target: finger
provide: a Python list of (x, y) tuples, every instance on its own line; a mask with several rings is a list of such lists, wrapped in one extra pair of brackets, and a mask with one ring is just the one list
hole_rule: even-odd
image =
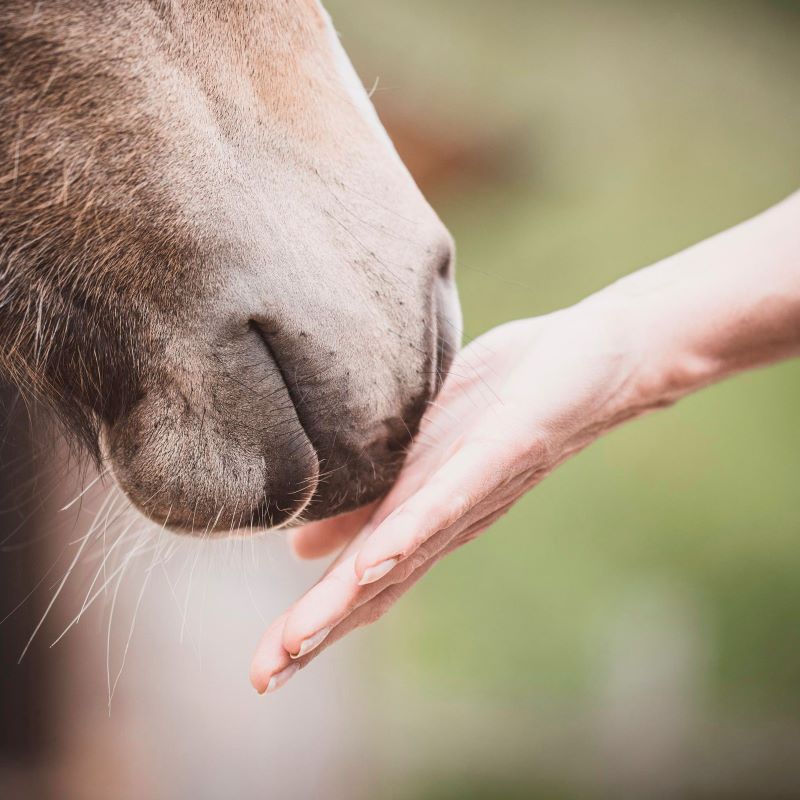
[[(420, 542), (400, 560), (391, 559), (381, 567), (382, 574), (363, 584), (356, 584), (357, 573), (349, 571), (361, 542), (370, 533), (365, 528), (347, 549), (346, 558), (336, 564), (330, 573), (297, 602), (291, 611), (283, 630), (283, 645), (293, 658), (301, 658), (319, 646), (343, 620), (389, 585), (401, 582), (426, 561), (438, 558), (438, 554), (454, 539), (463, 542), (487, 527), (504, 512), (524, 491), (532, 486), (539, 471), (523, 468), (518, 473), (514, 470), (505, 470), (512, 477), (504, 478), (502, 484), (495, 486), (483, 499), (442, 529), (420, 538)], [(492, 463), (481, 449), (483, 465)], [(503, 453), (514, 458), (513, 452), (503, 448)]]
[(499, 514), (494, 506), (490, 511), (483, 510), (462, 518), (454, 525), (434, 535), (410, 557), (386, 574), (381, 580), (362, 586), (356, 583), (351, 556), (346, 563), (334, 570), (297, 602), (289, 614), (282, 632), (283, 646), (294, 659), (300, 658), (318, 647), (342, 621), (389, 586), (402, 582), (426, 562), (438, 559), (451, 540), (466, 541), (463, 535), (464, 528), (482, 523), (486, 528)]
[[(333, 644), (355, 629), (377, 621), (388, 611), (401, 596), (426, 574), (438, 559), (427, 561), (415, 570), (402, 581), (389, 584), (381, 590), (376, 592), (374, 597), (356, 609), (331, 630), (327, 637), (315, 648), (293, 662), (303, 668)], [(451, 548), (447, 548), (439, 554), (443, 556), (455, 549), (458, 545), (454, 543)]]
[[(259, 660), (261, 672), (255, 665), (260, 656), (257, 652), (251, 672), (251, 681), (254, 674), (258, 675), (255, 686), (270, 686), (269, 691), (279, 688), (286, 682), (281, 677), (287, 669), (287, 665), (302, 668), (326, 649), (354, 629), (376, 621), (440, 559), (471, 539), (487, 528), (508, 510), (509, 506), (505, 506), (480, 519), (448, 540), (435, 555), (413, 569), (399, 581), (395, 575), (387, 576), (386, 580), (361, 589), (364, 602), (338, 623), (312, 648), (294, 660), (290, 659), (282, 645), (277, 646), (284, 652), (274, 661), (275, 667), (262, 666), (269, 663), (265, 657)], [(278, 626), (276, 622), (271, 629), (271, 641), (265, 649), (274, 652), (279, 637), (275, 635)], [(272, 677), (278, 678), (273, 684)]]
[(364, 525), (374, 511), (377, 504), (373, 503), (355, 511), (317, 522), (310, 523), (290, 533), (290, 543), (292, 548), (297, 556), (304, 559), (316, 559), (327, 555), (352, 539)]
[[(295, 607), (295, 603), (273, 621), (262, 636), (257, 646), (251, 662), (250, 677), (251, 683), (260, 694), (272, 691), (285, 683), (297, 671), (297, 665), (283, 646), (282, 637), (287, 618)], [(352, 574), (352, 560), (362, 539), (357, 535), (328, 568), (322, 581), (345, 562), (347, 574)]]
[[(404, 585), (419, 570), (427, 571), (433, 563), (456, 547), (469, 541), (492, 524), (507, 511), (517, 494), (515, 486), (499, 507), (483, 515), (473, 513), (461, 519), (459, 523), (431, 537), (425, 546), (379, 581), (367, 586), (357, 586), (354, 581), (353, 560), (360, 536), (345, 550), (324, 578), (274, 622), (263, 636), (254, 655), (250, 674), (253, 686), (261, 693), (279, 688), (295, 673), (297, 664), (304, 664), (358, 624), (362, 624), (362, 609), (393, 586)], [(349, 626), (344, 623), (354, 615), (357, 623)], [(516, 483), (527, 482), (523, 476)], [(287, 632), (291, 618), (291, 629)]]
[(418, 565), (400, 580), (389, 581), (390, 576), (378, 585), (378, 591), (335, 626), (317, 647), (309, 651), (295, 661), (302, 668), (333, 644), (355, 629), (372, 623), (383, 617), (399, 598), (403, 595), (427, 573), (435, 563), (484, 531), (508, 511), (510, 504), (504, 506), (477, 520), (460, 532), (449, 537), (436, 554)]
[(388, 493), (377, 505), (373, 514), (364, 526), (363, 533), (370, 534), (402, 503), (418, 491), (438, 468), (452, 457), (462, 445), (463, 437), (459, 436), (448, 442), (447, 446), (427, 445), (423, 447), (415, 446), (408, 455), (400, 474)]
[(341, 621), (392, 583), (400, 582), (413, 572), (422, 562), (446, 545), (448, 536), (455, 535), (455, 531), (442, 531), (436, 541), (431, 540), (424, 553), (420, 551), (416, 559), (410, 559), (390, 575), (386, 575), (382, 581), (376, 581), (367, 586), (359, 586), (354, 567), (355, 551), (342, 561), (295, 603), (281, 632), (283, 646), (293, 659), (300, 658), (320, 645)]
[(493, 493), (515, 477), (513, 453), (505, 454), (503, 445), (482, 440), (467, 443), (440, 468), (427, 483), (387, 517), (368, 538), (358, 554), (355, 565), (357, 580), (364, 585), (378, 580), (397, 564), (414, 552), (434, 534), (453, 525)]
[[(277, 678), (291, 667), (290, 653), (301, 660), (331, 638), (329, 632), (383, 591), (384, 587), (402, 582), (444, 548), (447, 544), (469, 520), (463, 513), (470, 503), (459, 505), (459, 515), (439, 514), (439, 527), (454, 515), (461, 524), (452, 529), (448, 526), (437, 536), (427, 535), (419, 540), (429, 542), (424, 551), (368, 590), (354, 586), (355, 566), (353, 557), (374, 528), (374, 518), (350, 543), (330, 568), (328, 574), (278, 621), (282, 624), (274, 623), (263, 637), (254, 658), (253, 684), (262, 691), (270, 687), (272, 678)], [(484, 435), (482, 441), (463, 446), (448, 463), (449, 467), (483, 467), (484, 473), (505, 475), (514, 459), (515, 447), (499, 439), (493, 441)], [(424, 483), (426, 477), (423, 471), (412, 480), (400, 481), (392, 492), (413, 495), (413, 486)], [(476, 504), (490, 492), (494, 485), (490, 481), (488, 489), (480, 486), (474, 494)], [(475, 472), (468, 468), (466, 486), (473, 484)], [(386, 500), (375, 516), (379, 518)], [(439, 488), (447, 490), (447, 484), (440, 484)], [(456, 489), (464, 487), (456, 480)], [(461, 471), (455, 470), (452, 475), (458, 476)], [(441, 468), (436, 475), (446, 471)]]
[(355, 553), (343, 560), (299, 599), (292, 609), (281, 632), (281, 645), (291, 657), (298, 658), (321, 644), (335, 624), (355, 603), (359, 588), (354, 579), (354, 567)]
[(278, 688), (294, 675), (296, 666), (281, 645), (281, 633), (289, 612), (288, 610), (271, 624), (261, 638), (252, 659), (249, 676), (251, 684), (260, 695)]

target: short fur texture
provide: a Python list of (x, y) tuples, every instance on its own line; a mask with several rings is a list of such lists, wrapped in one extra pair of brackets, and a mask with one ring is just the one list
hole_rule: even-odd
[(452, 280), (452, 241), (396, 156), (321, 7), (310, 0), (152, 0), (6, 0), (0, 7), (0, 370), (25, 391), (48, 403), (97, 460), (107, 460), (117, 480), (141, 511), (171, 527), (198, 532), (317, 518), (353, 508), (383, 493), (398, 471), (407, 444), (458, 343), (460, 320)]

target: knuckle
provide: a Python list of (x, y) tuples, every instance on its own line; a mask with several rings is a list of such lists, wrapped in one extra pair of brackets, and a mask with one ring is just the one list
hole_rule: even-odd
[(449, 497), (445, 506), (443, 516), (443, 523), (442, 527), (448, 527), (456, 522), (460, 519), (472, 509), (476, 502), (475, 493), (465, 492), (460, 492), (454, 494)]

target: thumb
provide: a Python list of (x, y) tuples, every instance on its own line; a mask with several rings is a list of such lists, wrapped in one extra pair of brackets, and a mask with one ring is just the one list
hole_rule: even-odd
[(349, 541), (358, 533), (369, 518), (374, 510), (376, 503), (372, 503), (357, 510), (321, 521), (309, 523), (302, 527), (290, 532), (289, 539), (292, 549), (299, 558), (306, 559), (314, 559), (323, 557), (336, 550)]

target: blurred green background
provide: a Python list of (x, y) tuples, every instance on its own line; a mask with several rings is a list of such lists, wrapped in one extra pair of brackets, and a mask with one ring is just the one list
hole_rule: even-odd
[[(615, 432), (561, 468), (485, 536), (440, 564), (370, 636), (367, 717), (377, 732), (365, 757), (374, 764), (373, 796), (400, 798), (643, 797), (800, 797), (800, 364), (794, 362), (743, 375)], [(789, 2), (546, 2), (455, 0), (331, 0), (327, 6), (365, 84), (377, 83), (373, 100), (458, 245), (458, 277), (469, 337), (511, 318), (539, 314), (570, 304), (613, 280), (745, 219), (784, 197), (800, 185), (800, 4)]]
[[(378, 624), (339, 643), (276, 694), (257, 699), (246, 678), (251, 650), (268, 623), (319, 576), (324, 564), (292, 561), (283, 534), (215, 542), (168, 537), (169, 555), (153, 575), (149, 553), (60, 640), (84, 604), (116, 518), (127, 532), (126, 502), (101, 482), (84, 496), (92, 477), (30, 427), (22, 407), (0, 419), (0, 501), (1, 588), (0, 798), (15, 800), (646, 800), (798, 800), (800, 788), (800, 361), (737, 377), (616, 431), (561, 467), (488, 533), (442, 562)], [(628, 273), (756, 214), (800, 187), (800, 0), (662, 2), (545, 0), (330, 0), (325, 5), (403, 158), (457, 240), (459, 284), (469, 339), (502, 322), (564, 307)], [(16, 662), (85, 533), (102, 529), (102, 539), (75, 572), (20, 666)], [(0, 407), (10, 413), (16, 395), (0, 386)], [(25, 460), (41, 443), (42, 457)]]

